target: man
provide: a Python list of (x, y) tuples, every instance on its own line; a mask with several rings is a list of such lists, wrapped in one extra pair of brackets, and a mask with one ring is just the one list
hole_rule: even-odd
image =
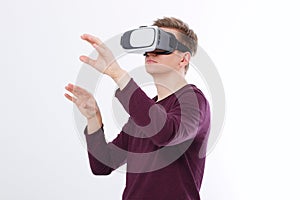
[(109, 49), (96, 37), (86, 34), (80, 37), (92, 45), (98, 51), (98, 58), (94, 60), (85, 56), (80, 57), (81, 61), (90, 65), (100, 72), (109, 76), (115, 81), (119, 88), (115, 95), (121, 103), (130, 116), (119, 135), (111, 142), (107, 143), (105, 139), (101, 113), (93, 96), (85, 90), (69, 83), (65, 88), (74, 95), (65, 94), (66, 98), (74, 102), (81, 112), (87, 119), (87, 126), (84, 131), (86, 136), (90, 164), (92, 171), (95, 175), (107, 175), (120, 166), (127, 162), (126, 187), (123, 193), (123, 199), (180, 200), (196, 200), (200, 199), (199, 191), (201, 186), (205, 163), (205, 153), (210, 125), (210, 111), (209, 104), (202, 92), (194, 85), (186, 83), (185, 76), (191, 56), (195, 54), (197, 49), (197, 36), (184, 22), (175, 18), (163, 18), (155, 21), (153, 25), (158, 27), (164, 31), (174, 34), (179, 42), (190, 50), (184, 52), (177, 50), (165, 53), (158, 49), (150, 52), (145, 52), (145, 64), (146, 70), (153, 78), (157, 91), (157, 96), (151, 99), (146, 95), (125, 70), (120, 67)]

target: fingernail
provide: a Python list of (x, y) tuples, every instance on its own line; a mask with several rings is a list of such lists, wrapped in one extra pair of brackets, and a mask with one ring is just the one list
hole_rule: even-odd
[(78, 58), (82, 61), (86, 61), (85, 60), (83, 56), (81, 56)]

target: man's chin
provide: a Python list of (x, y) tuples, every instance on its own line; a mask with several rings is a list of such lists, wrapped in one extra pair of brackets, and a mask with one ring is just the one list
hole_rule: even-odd
[(145, 64), (145, 66), (147, 73), (152, 74), (158, 74), (165, 73), (171, 70), (170, 69), (170, 68), (160, 64), (154, 63), (150, 63), (152, 64)]
[(146, 62), (145, 66), (146, 70), (149, 74), (155, 73), (155, 70), (156, 72), (158, 65), (157, 67), (157, 63), (156, 66), (154, 63), (148, 64)]

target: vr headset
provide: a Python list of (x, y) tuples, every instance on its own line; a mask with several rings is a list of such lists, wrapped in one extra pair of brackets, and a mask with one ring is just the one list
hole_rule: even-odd
[(173, 53), (176, 49), (182, 52), (189, 52), (191, 53), (190, 49), (177, 40), (174, 34), (165, 31), (156, 26), (142, 26), (142, 27), (128, 31), (123, 34), (121, 38), (121, 46), (129, 53), (140, 53), (145, 55), (149, 52), (152, 52), (156, 54), (161, 54), (165, 55)]

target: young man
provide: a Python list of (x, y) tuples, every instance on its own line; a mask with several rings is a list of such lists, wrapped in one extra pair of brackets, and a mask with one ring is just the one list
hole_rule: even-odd
[(180, 20), (175, 18), (163, 18), (155, 21), (153, 25), (160, 27), (164, 31), (174, 34), (179, 42), (190, 50), (183, 52), (177, 50), (167, 53), (156, 50), (149, 52), (145, 52), (145, 64), (146, 70), (153, 78), (157, 91), (157, 96), (151, 99), (146, 95), (125, 70), (121, 68), (115, 60), (110, 50), (96, 37), (85, 34), (81, 38), (92, 44), (99, 54), (96, 60), (84, 56), (79, 57), (81, 61), (90, 65), (100, 72), (111, 77), (119, 87), (115, 95), (121, 103), (130, 116), (119, 135), (111, 142), (107, 143), (105, 139), (101, 113), (93, 96), (85, 90), (69, 83), (65, 88), (74, 95), (65, 94), (66, 98), (74, 102), (81, 112), (87, 119), (87, 126), (85, 130), (90, 164), (92, 171), (95, 175), (107, 175), (120, 166), (127, 162), (126, 187), (123, 193), (123, 199), (176, 200), (196, 200), (200, 199), (199, 191), (201, 186), (205, 163), (205, 152), (210, 126), (210, 111), (209, 104), (202, 92), (194, 85), (186, 83), (185, 76), (191, 56), (195, 54), (197, 49), (197, 36), (188, 26)]

